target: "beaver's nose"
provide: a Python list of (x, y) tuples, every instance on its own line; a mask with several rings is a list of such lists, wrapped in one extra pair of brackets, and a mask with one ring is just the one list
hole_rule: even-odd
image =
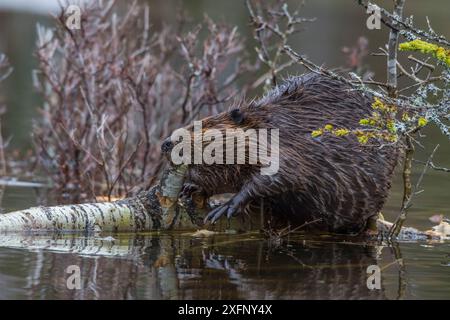
[(161, 151), (164, 153), (168, 153), (173, 149), (174, 145), (170, 138), (166, 138), (168, 139), (164, 140), (161, 146)]

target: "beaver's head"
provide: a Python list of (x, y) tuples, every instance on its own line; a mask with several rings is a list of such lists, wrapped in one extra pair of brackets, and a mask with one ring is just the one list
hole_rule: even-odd
[(211, 176), (222, 177), (238, 174), (242, 176), (246, 174), (251, 175), (256, 169), (265, 175), (276, 173), (278, 169), (278, 131), (274, 134), (270, 125), (271, 116), (264, 106), (249, 104), (195, 122), (188, 126), (174, 131), (174, 133), (162, 143), (161, 149), (174, 164), (182, 164), (193, 165), (192, 170), (199, 166), (206, 170), (215, 171)]
[(256, 113), (252, 110), (248, 110), (252, 106), (243, 106), (225, 112), (196, 121), (186, 127), (175, 130), (170, 137), (166, 138), (161, 145), (161, 149), (163, 153), (169, 156), (175, 147), (181, 143), (189, 143), (192, 152), (198, 151), (197, 149), (201, 146), (203, 150), (209, 145), (214, 142), (219, 143), (216, 139), (220, 134), (225, 147), (226, 139), (231, 138), (226, 135), (240, 130), (245, 132), (249, 129), (257, 129), (265, 126), (262, 125), (263, 119)]

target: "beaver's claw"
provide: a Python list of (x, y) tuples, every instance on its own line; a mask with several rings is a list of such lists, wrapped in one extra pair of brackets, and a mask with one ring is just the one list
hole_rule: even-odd
[(185, 183), (182, 188), (180, 192), (179, 197), (183, 199), (192, 197), (193, 194), (197, 193), (201, 193), (202, 191), (201, 187), (198, 186), (198, 185), (190, 183)]
[(230, 219), (233, 215), (237, 214), (242, 204), (242, 200), (240, 196), (236, 195), (223, 205), (219, 206), (208, 213), (204, 220), (204, 223), (210, 222), (212, 224), (216, 223), (219, 218), (224, 214), (226, 214), (227, 218)]
[(211, 224), (215, 224), (220, 217), (224, 214), (226, 213), (228, 220), (235, 213), (237, 208), (235, 208), (229, 205), (229, 202), (226, 203), (214, 209), (208, 213), (204, 220), (204, 223), (210, 222)]

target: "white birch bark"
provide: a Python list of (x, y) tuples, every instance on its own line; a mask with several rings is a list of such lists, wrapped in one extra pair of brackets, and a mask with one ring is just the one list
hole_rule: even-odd
[(149, 191), (143, 192), (134, 197), (112, 202), (93, 203), (47, 207), (40, 206), (0, 215), (0, 232), (45, 231), (59, 232), (78, 231), (95, 232), (99, 231), (122, 232), (134, 232), (178, 228), (195, 228), (190, 219), (182, 216), (184, 212), (183, 208), (178, 205), (178, 196), (184, 181), (186, 166), (168, 167), (159, 184), (153, 187)]

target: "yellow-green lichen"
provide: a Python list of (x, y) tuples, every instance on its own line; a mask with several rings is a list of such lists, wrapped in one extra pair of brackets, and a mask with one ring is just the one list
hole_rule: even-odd
[(317, 130), (312, 131), (311, 136), (314, 138), (322, 135), (323, 134), (323, 130), (321, 129)]
[(425, 54), (430, 54), (450, 67), (450, 50), (446, 49), (435, 44), (429, 43), (419, 39), (411, 41), (402, 43), (399, 45), (399, 50), (404, 51), (419, 51)]
[(406, 122), (411, 120), (411, 119), (408, 113), (406, 112), (405, 111), (402, 115), (402, 121)]
[(333, 134), (338, 137), (343, 136), (345, 136), (349, 134), (350, 132), (350, 130), (341, 128), (342, 129), (337, 129), (333, 131)]
[(395, 122), (392, 120), (388, 120), (386, 124), (386, 126), (389, 132), (395, 134), (393, 133), (397, 133), (396, 132)]
[(360, 135), (362, 136), (358, 136), (357, 138), (359, 142), (359, 143), (363, 144), (367, 144), (367, 143), (369, 139), (370, 138), (366, 135)]
[(396, 115), (398, 111), (397, 107), (395, 105), (387, 104), (380, 99), (375, 97), (371, 105), (373, 110), (370, 116), (359, 120), (359, 124), (364, 128), (356, 128), (352, 130), (345, 128), (334, 128), (332, 124), (327, 124), (323, 127), (313, 131), (311, 134), (313, 138), (327, 134), (330, 134), (336, 137), (342, 137), (350, 135), (355, 136), (359, 143), (364, 145), (369, 143), (371, 139), (375, 139), (387, 142), (397, 142), (398, 138), (396, 122)]
[(419, 117), (418, 122), (417, 122), (419, 127), (424, 127), (428, 122), (428, 120), (427, 119), (423, 117)]

